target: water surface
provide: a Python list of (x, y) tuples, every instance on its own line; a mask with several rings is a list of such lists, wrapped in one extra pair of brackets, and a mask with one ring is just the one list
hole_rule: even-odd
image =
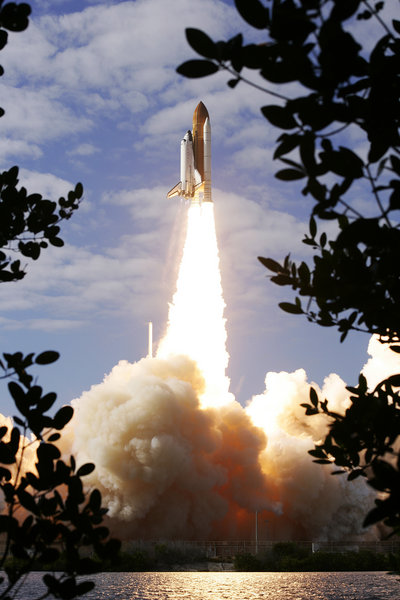
[[(82, 597), (88, 600), (256, 600), (260, 599), (279, 600), (400, 600), (400, 582), (399, 577), (380, 572), (278, 573), (195, 572), (154, 572), (149, 573), (105, 573), (86, 578), (96, 580), (96, 589)], [(44, 573), (31, 573), (26, 583), (17, 596), (18, 600), (35, 600), (44, 590), (41, 580)]]

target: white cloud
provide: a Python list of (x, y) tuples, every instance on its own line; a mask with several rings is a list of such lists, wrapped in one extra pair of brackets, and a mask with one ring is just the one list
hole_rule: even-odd
[(42, 173), (21, 168), (19, 172), (19, 180), (20, 184), (27, 188), (29, 193), (39, 193), (43, 196), (51, 199), (55, 199), (61, 196), (65, 196), (71, 189), (74, 189), (75, 185), (64, 179), (58, 177), (50, 173)]
[(291, 251), (296, 258), (304, 258), (308, 251), (301, 241), (306, 225), (288, 213), (269, 208), (267, 204), (260, 204), (260, 197), (255, 201), (247, 197), (215, 190), (214, 194), (216, 215), (216, 225), (220, 254), (225, 298), (232, 314), (243, 323), (249, 323), (252, 315), (272, 304), (276, 304), (276, 294), (280, 291), (271, 285), (266, 293), (266, 276), (271, 274), (257, 261), (257, 256), (271, 257), (280, 260)]
[(36, 319), (27, 319), (23, 321), (16, 319), (10, 319), (0, 318), (0, 325), (2, 330), (7, 331), (24, 329), (23, 330), (37, 331), (49, 333), (68, 331), (80, 328), (84, 326), (84, 321), (69, 319), (48, 319), (44, 318)]
[(0, 85), (1, 94), (7, 99), (3, 104), (6, 112), (1, 124), (2, 133), (7, 135), (14, 139), (29, 142), (39, 143), (86, 130), (92, 126), (92, 122), (88, 118), (74, 114), (72, 110), (53, 95), (52, 90), (43, 88), (39, 90)]
[(5, 137), (0, 140), (0, 161), (5, 163), (10, 161), (14, 157), (31, 157), (35, 159), (40, 157), (44, 154), (41, 149), (38, 145), (30, 143), (24, 140), (15, 140)]
[(272, 160), (272, 153), (270, 149), (264, 147), (254, 146), (250, 146), (242, 149), (234, 153), (232, 157), (234, 165), (238, 166), (242, 169), (248, 171), (249, 169), (254, 170), (259, 170), (265, 168), (266, 165), (271, 164)]
[(82, 143), (67, 152), (67, 154), (72, 156), (76, 155), (81, 156), (89, 156), (94, 154), (101, 151), (100, 150), (100, 149), (94, 145), (89, 143)]
[[(22, 84), (28, 95), (23, 105), (27, 120), (36, 123), (40, 105), (41, 111), (52, 123), (51, 132), (53, 136), (70, 128), (67, 102), (79, 100), (81, 112), (83, 106), (89, 115), (95, 110), (126, 108), (133, 114), (150, 108), (155, 112), (159, 93), (170, 93), (169, 102), (182, 101), (182, 90), (187, 90), (183, 95), (192, 97), (197, 84), (203, 90), (212, 89), (218, 79), (214, 77), (195, 82), (186, 80), (175, 73), (176, 65), (195, 54), (187, 44), (184, 33), (185, 26), (195, 26), (204, 29), (217, 37), (226, 35), (240, 20), (235, 10), (224, 3), (206, 0), (200, 5), (193, 0), (176, 0), (168, 4), (162, 0), (138, 0), (134, 2), (122, 2), (112, 5), (99, 5), (77, 12), (60, 16), (46, 16), (32, 21), (24, 35), (14, 36), (4, 52), (8, 75), (7, 81)], [(14, 128), (21, 120), (19, 105), (23, 101), (9, 85), (7, 93), (16, 114), (10, 115), (9, 128)], [(218, 87), (225, 86), (225, 76), (219, 79)], [(84, 119), (77, 127), (88, 126)]]

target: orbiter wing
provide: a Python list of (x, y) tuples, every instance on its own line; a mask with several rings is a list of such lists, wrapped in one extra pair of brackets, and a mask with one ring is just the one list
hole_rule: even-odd
[(180, 183), (179, 181), (167, 194), (167, 198), (169, 198), (173, 197), (177, 195), (181, 195), (182, 185), (181, 181)]

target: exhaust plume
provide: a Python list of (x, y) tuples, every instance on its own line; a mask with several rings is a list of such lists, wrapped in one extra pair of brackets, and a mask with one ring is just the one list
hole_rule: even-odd
[[(260, 535), (268, 539), (352, 540), (365, 535), (361, 520), (373, 503), (374, 493), (360, 479), (348, 484), (344, 477), (331, 477), (332, 467), (315, 465), (307, 452), (328, 430), (324, 416), (306, 417), (300, 403), (308, 401), (310, 385), (302, 368), (293, 373), (268, 373), (265, 380), (265, 391), (251, 399), (244, 409), (228, 391), (229, 381), (224, 372), (229, 358), (226, 350), (226, 326), (212, 203), (200, 205), (191, 203), (188, 213), (187, 235), (175, 293), (169, 311), (167, 331), (159, 345), (156, 357), (147, 357), (134, 364), (122, 361), (99, 383), (74, 401), (75, 415), (69, 426), (68, 452), (71, 447), (79, 462), (93, 461), (97, 468), (90, 476), (90, 484), (99, 487), (109, 511), (111, 529), (123, 538), (204, 539), (254, 538), (255, 510), (259, 513)], [(349, 399), (344, 382), (332, 373), (317, 391), (328, 398), (333, 409), (343, 413)]]

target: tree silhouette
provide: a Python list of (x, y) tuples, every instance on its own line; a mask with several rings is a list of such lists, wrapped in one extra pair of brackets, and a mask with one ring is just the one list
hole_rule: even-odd
[[(227, 41), (214, 41), (199, 29), (186, 29), (189, 45), (204, 58), (183, 63), (176, 71), (187, 77), (203, 77), (222, 70), (229, 74), (228, 85), (232, 88), (244, 83), (258, 87), (279, 101), (261, 108), (263, 116), (280, 131), (273, 157), (283, 165), (274, 175), (283, 182), (304, 181), (302, 193), (313, 201), (308, 232), (302, 242), (314, 248), (313, 264), (297, 263), (288, 256), (282, 261), (259, 256), (262, 264), (272, 272), (271, 281), (278, 285), (291, 287), (297, 294), (293, 302), (281, 302), (280, 307), (286, 312), (305, 315), (309, 321), (327, 327), (337, 327), (342, 342), (351, 329), (375, 334), (395, 352), (400, 352), (400, 233), (399, 229), (400, 189), (400, 35), (400, 20), (384, 20), (384, 2), (371, 3), (366, 0), (252, 0), (235, 0), (236, 8), (245, 21), (254, 28), (265, 32), (265, 43), (245, 43), (240, 33)], [(351, 404), (344, 416), (330, 412), (326, 400), (321, 401), (314, 390), (310, 390), (310, 403), (305, 406), (307, 414), (325, 413), (330, 418), (330, 431), (324, 442), (310, 452), (318, 463), (334, 463), (352, 479), (362, 475), (381, 495), (365, 520), (365, 526), (382, 520), (393, 532), (400, 533), (400, 458), (398, 450), (400, 431), (400, 376), (396, 375), (380, 383), (375, 390), (368, 390), (365, 379), (360, 375), (358, 387), (349, 387)], [(334, 221), (337, 226), (337, 236), (329, 241), (324, 231), (318, 236), (317, 223), (325, 220)], [(288, 88), (295, 81), (298, 85), (299, 95), (290, 95)], [(249, 80), (248, 70), (256, 71), (260, 79), (256, 82)], [(359, 197), (370, 199), (367, 208), (360, 208)], [(355, 133), (357, 137), (357, 148), (351, 139)], [(370, 24), (375, 24), (372, 35)]]
[[(19, 414), (13, 417), (13, 424), (0, 426), (0, 482), (1, 498), (0, 535), (4, 545), (0, 554), (0, 569), (6, 574), (0, 578), (0, 598), (9, 599), (14, 597), (25, 575), (37, 567), (51, 571), (43, 576), (46, 591), (40, 597), (71, 599), (88, 592), (95, 586), (92, 581), (78, 581), (76, 576), (92, 573), (100, 569), (102, 559), (115, 558), (121, 542), (109, 538), (109, 530), (101, 524), (107, 511), (101, 504), (101, 494), (96, 488), (86, 494), (82, 478), (92, 472), (96, 466), (89, 462), (77, 468), (73, 455), (65, 461), (57, 444), (64, 426), (72, 419), (73, 411), (72, 406), (62, 406), (52, 417), (49, 413), (57, 398), (54, 392), (44, 393), (30, 372), (35, 365), (47, 365), (58, 359), (58, 352), (48, 351), (39, 354), (5, 353), (0, 361), (0, 379), (9, 379), (8, 388)], [(57, 247), (63, 246), (59, 223), (69, 218), (78, 207), (84, 190), (79, 182), (67, 196), (55, 202), (44, 198), (38, 193), (28, 193), (24, 187), (18, 188), (18, 167), (14, 166), (0, 175), (0, 278), (1, 282), (21, 280), (25, 274), (20, 261), (10, 258), (9, 251), (36, 260), (48, 243)], [(26, 4), (4, 3), (0, 0), (0, 51), (7, 43), (9, 31), (23, 31), (29, 24), (30, 5)], [(94, 551), (100, 560), (96, 561), (89, 557), (89, 551)], [(0, 108), (0, 117), (5, 113)]]

